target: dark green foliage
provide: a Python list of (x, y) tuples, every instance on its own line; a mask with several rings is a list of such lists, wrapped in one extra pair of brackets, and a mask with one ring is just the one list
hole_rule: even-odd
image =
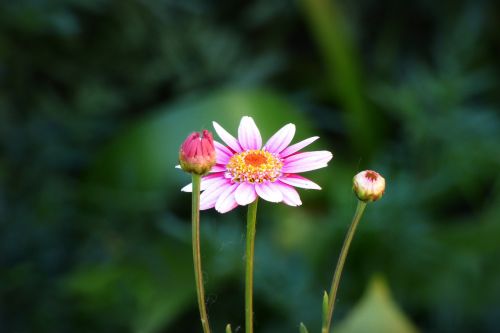
[[(500, 207), (499, 40), (498, 5), (492, 1), (416, 2), (381, 1), (329, 2), (316, 0), (235, 2), (112, 0), (1, 1), (0, 10), (0, 332), (200, 332), (190, 252), (189, 197), (178, 190), (190, 178), (174, 168), (178, 147), (190, 131), (211, 128), (210, 120), (217, 120), (234, 134), (241, 114), (253, 115), (265, 138), (287, 122), (297, 123), (297, 140), (317, 134), (322, 137), (312, 148), (333, 150), (335, 157), (330, 168), (308, 175), (323, 186), (322, 192), (300, 191), (304, 204), (297, 209), (263, 202), (258, 213), (256, 253), (256, 332), (296, 332), (302, 320), (312, 333), (321, 327), (321, 292), (328, 288), (340, 246), (356, 203), (350, 191), (352, 176), (361, 169), (374, 168), (387, 178), (387, 193), (381, 201), (370, 205), (354, 239), (341, 285), (334, 323), (345, 317), (374, 273), (382, 273), (406, 314), (424, 332), (498, 332), (500, 309)], [(244, 207), (222, 216), (210, 210), (201, 216), (209, 314), (215, 331), (223, 331), (229, 321), (235, 333), (243, 326), (243, 261)]]

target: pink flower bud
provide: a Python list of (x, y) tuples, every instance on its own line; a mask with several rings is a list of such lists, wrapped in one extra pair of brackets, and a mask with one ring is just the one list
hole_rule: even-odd
[(201, 138), (200, 133), (194, 132), (188, 136), (180, 148), (179, 157), (180, 164), (182, 169), (187, 172), (202, 175), (208, 173), (216, 162), (216, 156), (212, 134), (207, 130), (203, 130)]
[(358, 198), (360, 200), (366, 202), (372, 202), (377, 200), (381, 198), (384, 193), (385, 189), (385, 179), (378, 173), (374, 171), (370, 170), (366, 170), (357, 174), (353, 179), (353, 190)]

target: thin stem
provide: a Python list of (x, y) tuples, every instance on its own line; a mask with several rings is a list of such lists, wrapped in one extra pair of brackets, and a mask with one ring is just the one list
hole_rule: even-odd
[(248, 206), (247, 221), (246, 251), (246, 263), (245, 286), (245, 333), (253, 333), (253, 279), (254, 257), (254, 245), (256, 229), (256, 218), (258, 199), (257, 199)]
[(338, 289), (342, 272), (349, 248), (358, 224), (362, 216), (366, 206), (365, 202), (358, 200), (358, 204), (353, 218), (342, 247), (332, 281), (331, 290), (330, 289), (328, 308), (328, 317), (324, 324), (322, 328), (322, 333), (329, 333), (331, 325), (334, 309), (337, 291)]
[(200, 216), (199, 211), (201, 175), (192, 174), (192, 235), (193, 257), (196, 286), (196, 288), (199, 308), (201, 321), (204, 333), (210, 333), (210, 330), (208, 318), (206, 310), (203, 279), (201, 262), (200, 245)]

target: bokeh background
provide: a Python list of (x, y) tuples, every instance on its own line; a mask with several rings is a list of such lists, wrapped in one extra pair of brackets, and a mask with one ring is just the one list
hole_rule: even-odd
[[(265, 139), (289, 121), (297, 125), (296, 141), (316, 134), (322, 137), (310, 147), (334, 151), (334, 159), (328, 168), (307, 175), (323, 187), (322, 191), (300, 191), (304, 205), (298, 208), (262, 202), (258, 211), (255, 276), (256, 328), (258, 332), (297, 332), (301, 320), (313, 331), (319, 330), (322, 292), (328, 288), (340, 247), (357, 201), (351, 193), (352, 175), (369, 167), (385, 175), (389, 187), (382, 201), (370, 205), (355, 237), (343, 276), (335, 318), (338, 332), (392, 332), (404, 333), (416, 329), (422, 332), (500, 332), (500, 64), (500, 4), (495, 1), (297, 0), (218, 1), (186, 0), (25, 0), (0, 3), (0, 332), (200, 332), (193, 277), (190, 242), (189, 195), (178, 191), (190, 178), (175, 168), (179, 146), (189, 132), (209, 128), (213, 119), (235, 134), (241, 115), (253, 115)], [(244, 208), (222, 215), (210, 210), (202, 214), (203, 256), (209, 312), (214, 332), (221, 332), (229, 321), (235, 332), (243, 332)], [(372, 291), (363, 296), (375, 275)]]

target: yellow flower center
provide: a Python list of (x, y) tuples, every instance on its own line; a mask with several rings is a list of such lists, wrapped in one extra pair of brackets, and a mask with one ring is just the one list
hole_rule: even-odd
[(261, 150), (250, 150), (233, 155), (226, 166), (227, 170), (233, 181), (238, 182), (262, 183), (265, 181), (275, 182), (280, 175), (283, 164), (279, 158), (269, 152)]

